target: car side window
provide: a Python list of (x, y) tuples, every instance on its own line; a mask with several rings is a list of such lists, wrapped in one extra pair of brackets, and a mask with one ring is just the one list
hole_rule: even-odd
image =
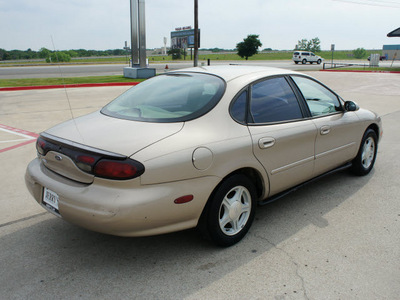
[(240, 123), (244, 123), (246, 122), (246, 118), (247, 94), (248, 94), (247, 90), (245, 90), (235, 99), (230, 108), (230, 112), (233, 119)]
[(313, 80), (304, 77), (298, 76), (292, 76), (292, 78), (295, 82), (302, 94), (307, 104), (312, 116), (318, 116), (331, 114), (342, 110), (340, 102), (337, 96), (325, 87), (317, 82)]
[(277, 122), (300, 119), (302, 118), (302, 113), (297, 99), (288, 83), (284, 77), (275, 77), (277, 78), (268, 79), (254, 84), (251, 88), (250, 111), (250, 116), (252, 119), (253, 123), (262, 123)]

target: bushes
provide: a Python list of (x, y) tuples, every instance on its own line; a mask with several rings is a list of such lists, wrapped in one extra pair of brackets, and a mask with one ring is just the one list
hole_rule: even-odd
[(60, 62), (70, 62), (71, 60), (71, 56), (68, 54), (64, 52), (54, 52), (53, 54), (52, 52), (50, 56), (46, 58), (46, 62), (48, 63), (53, 62), (53, 63)]
[(355, 58), (360, 59), (364, 58), (365, 56), (366, 58), (367, 52), (364, 48), (358, 48), (354, 50), (353, 49), (353, 54)]

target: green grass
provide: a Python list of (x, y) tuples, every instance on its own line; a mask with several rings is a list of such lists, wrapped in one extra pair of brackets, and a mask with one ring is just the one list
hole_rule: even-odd
[(136, 79), (126, 78), (122, 76), (91, 76), (89, 77), (85, 77), (63, 78), (39, 78), (17, 79), (0, 79), (0, 87), (14, 87), (33, 86), (56, 85), (80, 84), (103, 83), (128, 82), (140, 82), (145, 79)]
[[(272, 52), (260, 53), (248, 58), (250, 61), (255, 60), (291, 60), (293, 55), (293, 51), (278, 51)], [(208, 60), (206, 59), (215, 60), (245, 60), (236, 54), (237, 53), (231, 52), (233, 53), (216, 53), (204, 55), (199, 54), (199, 60)], [(360, 60), (353, 56), (352, 51), (334, 51), (334, 60)], [(173, 59), (169, 56), (149, 56), (149, 62), (170, 61)], [(332, 57), (332, 51), (323, 51), (315, 53), (322, 57), (326, 60), (330, 60)], [(373, 53), (379, 53), (381, 56), (382, 50), (367, 50), (367, 54), (363, 59), (367, 60), (368, 56)], [(190, 54), (186, 56), (186, 60), (190, 60)], [(182, 61), (183, 59), (179, 60)]]

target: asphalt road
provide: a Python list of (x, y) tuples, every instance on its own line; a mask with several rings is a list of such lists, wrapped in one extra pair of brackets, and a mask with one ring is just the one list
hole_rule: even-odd
[[(69, 77), (92, 76), (100, 76), (123, 75), (123, 68), (127, 66), (122, 64), (106, 64), (102, 65), (73, 65), (51, 66), (32, 66), (10, 67), (0, 67), (0, 79), (38, 78)], [(211, 61), (211, 65), (222, 64), (249, 64), (267, 66), (290, 69), (293, 70), (318, 70), (322, 68), (322, 65), (313, 64), (301, 65), (302, 64), (297, 65), (290, 61), (252, 61), (248, 62), (242, 61)], [(167, 65), (169, 70), (173, 70), (190, 67), (194, 66), (192, 62), (183, 62), (175, 63), (168, 62), (164, 63), (159, 63), (151, 64), (150, 67), (156, 68), (156, 73), (163, 73)], [(201, 60), (199, 64), (203, 63), (207, 64)]]
[[(0, 92), (0, 185), (0, 299), (233, 299), (391, 299), (398, 299), (400, 294), (400, 206), (399, 202), (400, 136), (397, 131), (400, 126), (400, 76), (396, 74), (376, 74), (309, 72), (347, 99), (357, 101), (360, 106), (374, 110), (383, 117), (384, 135), (378, 149), (378, 155), (374, 170), (367, 177), (356, 177), (346, 172), (341, 172), (315, 182), (276, 202), (258, 209), (255, 220), (247, 236), (235, 246), (224, 249), (218, 248), (203, 240), (193, 230), (146, 238), (121, 238), (91, 232), (69, 224), (45, 211), (35, 202), (26, 189), (23, 178), (27, 164), (36, 154), (32, 136), (28, 132), (37, 133), (71, 117), (65, 89), (31, 91)], [(126, 89), (126, 87), (70, 88), (66, 91), (75, 116), (96, 110)]]
[[(69, 77), (98, 76), (123, 75), (123, 68), (127, 66), (123, 64), (108, 64), (96, 65), (87, 64), (83, 65), (38, 66), (1, 67), (0, 68), (0, 79), (40, 78)], [(322, 69), (324, 65), (310, 64), (296, 64), (290, 60), (268, 61), (223, 61), (213, 60), (210, 65), (233, 64), (243, 64), (265, 66), (281, 68), (299, 71), (316, 71)], [(193, 67), (193, 62), (187, 61), (189, 62), (170, 62), (149, 64), (151, 68), (156, 68), (156, 73), (163, 73), (168, 65), (168, 70), (175, 70), (185, 68)], [(356, 61), (342, 61), (342, 63), (350, 63), (364, 65), (368, 66), (368, 61)], [(392, 62), (380, 62), (380, 66), (390, 67)], [(400, 61), (397, 61), (393, 64), (398, 67), (400, 66)], [(208, 63), (205, 61), (199, 61), (199, 65)], [(325, 63), (330, 63), (330, 61), (326, 59)]]

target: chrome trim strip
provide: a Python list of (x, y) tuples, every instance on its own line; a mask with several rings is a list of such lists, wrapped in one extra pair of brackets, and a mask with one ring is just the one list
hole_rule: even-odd
[(271, 171), (271, 175), (274, 175), (280, 172), (285, 171), (287, 170), (295, 167), (309, 162), (314, 160), (314, 156), (307, 158), (295, 162), (284, 166), (273, 170)]
[(329, 150), (316, 155), (315, 158), (318, 159), (322, 157), (333, 153), (339, 151), (343, 150), (347, 148), (349, 148), (353, 146), (355, 146), (356, 143), (354, 142), (351, 143), (343, 146), (338, 147), (334, 149)]

